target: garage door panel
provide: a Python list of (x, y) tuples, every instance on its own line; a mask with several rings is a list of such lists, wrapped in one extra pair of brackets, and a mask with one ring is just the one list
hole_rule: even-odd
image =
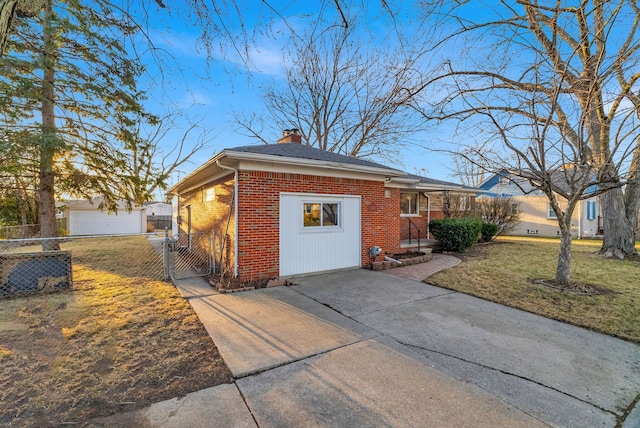
[[(361, 249), (360, 198), (353, 196), (337, 196), (297, 194), (282, 194), (280, 201), (280, 275), (288, 275), (306, 273), (360, 266), (361, 262)], [(317, 204), (339, 204), (339, 226), (304, 226), (305, 214), (310, 214), (310, 206)]]
[(69, 210), (69, 227), (72, 235), (90, 235), (113, 234), (141, 233), (142, 211), (132, 211), (131, 213), (123, 212), (119, 212), (118, 215), (105, 212), (98, 210)]

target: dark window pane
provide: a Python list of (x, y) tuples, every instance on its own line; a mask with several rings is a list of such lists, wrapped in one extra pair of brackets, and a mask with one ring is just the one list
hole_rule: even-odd
[(322, 203), (323, 209), (323, 217), (322, 226), (338, 226), (338, 208), (339, 204), (335, 203)]

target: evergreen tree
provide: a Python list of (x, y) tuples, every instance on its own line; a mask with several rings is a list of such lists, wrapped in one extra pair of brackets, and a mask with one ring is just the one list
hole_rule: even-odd
[(145, 98), (137, 86), (137, 81), (144, 71), (140, 61), (129, 53), (134, 51), (132, 44), (139, 28), (128, 15), (106, 1), (97, 0), (88, 4), (83, 0), (45, 0), (42, 14), (32, 18), (15, 18), (13, 24), (16, 30), (9, 35), (6, 52), (1, 61), (3, 71), (0, 80), (0, 109), (11, 132), (27, 132), (34, 137), (31, 141), (37, 153), (38, 175), (39, 217), (42, 237), (56, 236), (55, 207), (55, 194), (60, 191), (87, 196), (104, 196), (106, 208), (114, 209), (119, 198), (131, 201), (139, 198), (129, 192), (132, 176), (120, 174), (127, 163), (125, 148), (135, 137), (132, 131), (142, 123), (155, 124), (157, 119), (144, 111), (142, 104)]

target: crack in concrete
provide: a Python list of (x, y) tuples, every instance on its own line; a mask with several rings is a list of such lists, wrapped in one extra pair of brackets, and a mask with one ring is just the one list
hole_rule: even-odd
[[(291, 287), (296, 292), (314, 301), (367, 328), (378, 333), (378, 337), (386, 337), (398, 343), (411, 349), (419, 349), (452, 358), (490, 370), (494, 371), (529, 382), (559, 393), (563, 395), (584, 403), (597, 409), (613, 416), (616, 420), (616, 428), (621, 428), (626, 419), (640, 402), (640, 393), (636, 398), (624, 411), (621, 416), (614, 411), (606, 409), (553, 387), (520, 375), (465, 359), (457, 356), (407, 343), (401, 341), (359, 321), (355, 317), (371, 314), (392, 308), (412, 303), (460, 293), (454, 290), (449, 290), (449, 292), (428, 297), (417, 299), (391, 306), (364, 313), (351, 316), (343, 313), (337, 309)], [(377, 336), (373, 336), (353, 343), (352, 344), (375, 338)], [(529, 415), (535, 418), (546, 424), (547, 422), (534, 415)], [(317, 355), (333, 351), (334, 349), (315, 354)], [(348, 344), (335, 349), (352, 345)], [(306, 357), (297, 361), (299, 361), (310, 357)], [(495, 395), (489, 391), (490, 395)]]
[(473, 361), (454, 355), (449, 354), (439, 351), (399, 341), (395, 339), (399, 343), (410, 348), (418, 349), (448, 357), (470, 364), (490, 370), (498, 372), (505, 375), (510, 376), (538, 385), (561, 394), (586, 404), (600, 410), (613, 416), (618, 420), (620, 417), (617, 413), (585, 400), (553, 387), (529, 378), (497, 368)]
[(242, 392), (242, 391), (237, 384), (234, 379), (233, 383), (241, 397), (249, 413), (254, 421), (255, 425), (258, 427), (260, 426), (256, 418), (249, 405), (245, 396)]
[(424, 297), (417, 299), (410, 300), (381, 308), (365, 312), (355, 314), (351, 315), (344, 313), (338, 309), (327, 303), (322, 302), (313, 297), (306, 294), (298, 290), (293, 289), (298, 293), (314, 301), (319, 304), (328, 308), (362, 325), (365, 325), (353, 318), (363, 316), (390, 309), (409, 304), (413, 303), (437, 298), (447, 296), (453, 294), (460, 294), (457, 291), (447, 290), (447, 292), (437, 295)]
[(618, 419), (618, 424), (617, 422), (616, 428), (621, 428), (624, 424), (626, 420), (630, 415), (632, 413), (636, 406), (640, 405), (640, 392), (627, 408), (623, 409), (623, 413), (621, 417)]
[(236, 380), (242, 379), (256, 375), (278, 368), (286, 366), (290, 364), (306, 360), (307, 359), (325, 354), (353, 345), (372, 339), (381, 335), (382, 334), (378, 334), (378, 336), (366, 337), (361, 338), (358, 340), (338, 346), (333, 348), (320, 351), (316, 353), (311, 354), (294, 359), (290, 360), (268, 367), (263, 368), (252, 372), (237, 376), (233, 376), (234, 384)]

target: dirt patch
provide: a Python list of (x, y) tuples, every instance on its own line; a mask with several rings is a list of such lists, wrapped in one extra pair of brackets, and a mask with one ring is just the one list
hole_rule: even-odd
[(246, 291), (263, 288), (286, 285), (297, 285), (297, 283), (288, 279), (273, 277), (250, 280), (241, 280), (236, 277), (228, 275), (210, 275), (209, 282), (216, 290), (222, 293)]
[(554, 291), (564, 292), (587, 296), (595, 296), (613, 294), (619, 294), (613, 290), (603, 287), (590, 284), (576, 283), (570, 283), (569, 285), (565, 286), (557, 284), (554, 280), (542, 279), (532, 279), (530, 283), (541, 286)]
[(273, 278), (266, 278), (254, 280), (240, 280), (236, 277), (229, 275), (211, 275), (209, 279), (210, 284), (218, 291), (223, 292), (236, 290), (241, 291), (263, 288), (266, 288), (268, 281)]
[(411, 251), (409, 252), (395, 254), (388, 256), (390, 257), (397, 260), (404, 260), (423, 256), (427, 253), (416, 251)]

